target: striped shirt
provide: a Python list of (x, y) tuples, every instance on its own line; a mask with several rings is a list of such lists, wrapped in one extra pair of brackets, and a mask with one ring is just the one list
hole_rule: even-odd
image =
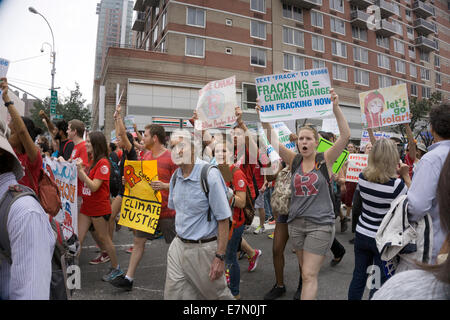
[(403, 181), (399, 178), (395, 179), (393, 178), (383, 184), (381, 184), (367, 181), (361, 172), (359, 178), (358, 185), (362, 201), (362, 208), (356, 229), (356, 232), (372, 238), (375, 238), (379, 227), (384, 217), (389, 210), (392, 201), (399, 196), (407, 193), (407, 188)]
[[(8, 232), (11, 246), (11, 250), (12, 266), (6, 261), (0, 261), (0, 300), (48, 300), (50, 296), (50, 284), (52, 272), (51, 261), (56, 240), (47, 215), (37, 201), (30, 196), (25, 196), (15, 201), (11, 207), (8, 217), (7, 226), (7, 230), (0, 230), (0, 232)], [(3, 197), (9, 186), (17, 184), (16, 180), (13, 173), (8, 172), (0, 175), (0, 199)]]

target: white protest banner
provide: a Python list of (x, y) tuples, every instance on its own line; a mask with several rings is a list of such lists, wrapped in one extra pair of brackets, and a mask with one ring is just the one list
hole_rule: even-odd
[(332, 103), (330, 95), (330, 82), (329, 73), (327, 68), (321, 68), (302, 71), (298, 71), (255, 78), (257, 93), (261, 107), (260, 118), (261, 122), (272, 122), (296, 119), (311, 118), (323, 118), (332, 115)]
[(125, 128), (126, 126), (126, 131), (132, 133), (134, 132), (134, 126), (133, 126), (135, 123), (135, 117), (133, 115), (129, 115), (124, 118)]
[(6, 77), (9, 67), (10, 62), (9, 61), (9, 60), (2, 58), (0, 58), (0, 78)]
[[(360, 148), (364, 148), (370, 141), (370, 139), (369, 134), (367, 130), (363, 130), (361, 139)], [(391, 134), (386, 132), (377, 131), (373, 133), (376, 140), (383, 138), (389, 139), (392, 135)]]
[(338, 135), (340, 134), (339, 129), (337, 122), (335, 118), (326, 118), (328, 119), (323, 119), (322, 126), (322, 131), (326, 132), (330, 132), (336, 135)]
[(77, 188), (78, 184), (77, 179), (77, 170), (75, 162), (70, 163), (68, 162), (62, 162), (46, 157), (44, 159), (44, 167), (47, 174), (53, 177), (56, 183), (59, 187), (62, 205), (62, 208), (55, 218), (61, 225), (65, 239), (70, 238), (74, 233), (78, 235), (78, 219), (77, 196), (78, 198)]
[(279, 140), (279, 142), (283, 144), (286, 148), (295, 152), (297, 152), (296, 143), (290, 141), (290, 136), (292, 133), (289, 128), (288, 128), (284, 122), (277, 122), (279, 123), (274, 123), (272, 126), (274, 130), (275, 130), (278, 136)]
[[(8, 95), (13, 103), (16, 109), (22, 117), (23, 115), (24, 117), (25, 108), (25, 104), (10, 88), (8, 91)], [(11, 117), (7, 109), (8, 108), (2, 107), (4, 108), (0, 108), (0, 119), (2, 119), (6, 120), (6, 123), (9, 124), (11, 120)], [(1, 89), (0, 91), (0, 95), (1, 95)], [(4, 100), (1, 100), (1, 96), (0, 101)]]
[(115, 143), (117, 141), (116, 132), (117, 131), (113, 130), (111, 132), (111, 142)]
[(408, 94), (406, 84), (400, 84), (398, 85), (364, 92), (359, 94), (362, 122), (367, 128), (375, 128), (400, 124), (405, 123), (409, 123), (411, 120), (411, 116), (409, 108)]
[(281, 158), (277, 152), (269, 142), (265, 133), (264, 129), (261, 127), (258, 128), (258, 133), (264, 145), (263, 147), (262, 147), (268, 156), (271, 162), (273, 163), (281, 159)]
[(229, 78), (210, 82), (199, 91), (199, 98), (196, 109), (198, 115), (198, 119), (195, 123), (196, 130), (202, 130), (222, 127), (233, 124), (236, 120), (235, 111), (235, 107), (237, 106), (236, 93), (236, 77), (234, 76)]
[(368, 163), (368, 159), (369, 155), (367, 154), (350, 154), (348, 158), (348, 163), (346, 175), (346, 181), (351, 182), (358, 182), (359, 176), (362, 171), (367, 167)]

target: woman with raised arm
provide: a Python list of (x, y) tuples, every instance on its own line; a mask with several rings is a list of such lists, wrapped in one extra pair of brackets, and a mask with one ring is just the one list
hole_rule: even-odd
[[(331, 98), (333, 105), (333, 112), (336, 118), (340, 132), (340, 136), (334, 145), (323, 154), (316, 151), (319, 141), (317, 130), (309, 126), (300, 128), (298, 134), (298, 148), (301, 153), (297, 155), (280, 144), (275, 132), (272, 140), (272, 126), (268, 123), (262, 123), (269, 141), (282, 158), (292, 169), (291, 187), (292, 193), (288, 221), (289, 235), (293, 242), (302, 272), (302, 287), (301, 300), (316, 299), (318, 284), (318, 275), (326, 254), (330, 248), (334, 238), (334, 224), (335, 216), (329, 188), (330, 181), (325, 178), (321, 166), (325, 165), (328, 172), (328, 177), (332, 177), (332, 168), (333, 164), (346, 147), (350, 137), (350, 129), (341, 109), (338, 104), (338, 95), (330, 88)], [(257, 113), (262, 109), (257, 105)]]

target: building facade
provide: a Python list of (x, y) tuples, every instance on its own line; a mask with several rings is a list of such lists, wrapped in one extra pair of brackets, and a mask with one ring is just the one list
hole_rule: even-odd
[[(450, 39), (449, 4), (446, 0), (426, 2), (410, 0), (388, 1), (380, 0), (137, 0), (134, 5), (135, 15), (132, 28), (134, 32), (134, 49), (110, 48), (99, 79), (94, 86), (94, 114), (98, 119), (99, 87), (104, 86), (104, 126), (106, 134), (113, 126), (112, 118), (115, 101), (115, 89), (118, 82), (126, 91), (126, 101), (122, 101), (127, 113), (135, 115), (139, 130), (156, 118), (188, 119), (195, 108), (199, 89), (208, 82), (236, 75), (238, 101), (244, 110), (244, 120), (256, 121), (254, 108), (256, 99), (255, 77), (289, 71), (325, 67), (330, 71), (332, 85), (340, 97), (340, 103), (351, 129), (353, 139), (361, 138), (361, 121), (358, 93), (401, 83), (407, 83), (409, 95), (420, 98), (428, 97), (438, 89), (446, 99), (450, 97)], [(318, 120), (307, 121), (319, 124)]]

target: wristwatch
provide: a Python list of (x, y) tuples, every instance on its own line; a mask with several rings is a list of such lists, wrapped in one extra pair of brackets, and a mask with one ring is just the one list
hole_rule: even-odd
[(5, 107), (10, 107), (8, 106), (14, 104), (14, 102), (12, 101), (8, 101), (10, 102), (6, 102), (5, 105), (4, 103)]
[(216, 253), (215, 256), (222, 261), (226, 260), (225, 259), (225, 254), (221, 254), (223, 255)]

